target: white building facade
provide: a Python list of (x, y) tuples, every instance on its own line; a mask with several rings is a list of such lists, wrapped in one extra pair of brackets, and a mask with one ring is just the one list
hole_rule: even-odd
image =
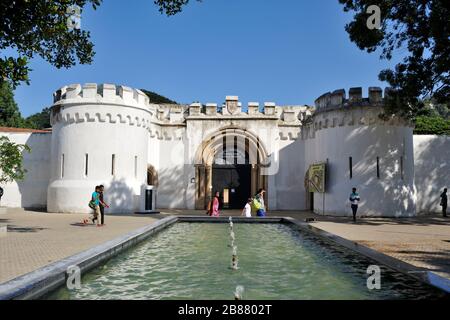
[[(132, 213), (146, 210), (144, 196), (148, 185), (153, 185), (156, 191), (156, 206), (161, 209), (205, 209), (214, 191), (220, 191), (224, 209), (241, 209), (248, 198), (261, 188), (266, 190), (267, 210), (313, 210), (319, 214), (342, 216), (350, 215), (349, 197), (352, 187), (357, 187), (362, 199), (359, 212), (363, 216), (413, 216), (419, 213), (439, 211), (439, 191), (445, 187), (450, 177), (450, 141), (449, 137), (414, 136), (411, 124), (397, 117), (386, 122), (378, 117), (382, 110), (383, 94), (380, 88), (369, 88), (368, 97), (363, 97), (362, 88), (351, 88), (347, 97), (345, 90), (338, 90), (317, 98), (315, 107), (301, 106), (279, 106), (274, 103), (251, 103), (243, 107), (236, 96), (228, 96), (224, 104), (154, 105), (143, 92), (126, 87), (107, 84), (77, 84), (64, 87), (55, 92), (51, 118), (52, 132), (1, 132), (13, 141), (30, 145), (32, 152), (25, 155), (24, 162), (28, 172), (25, 180), (4, 186), (5, 193), (1, 205), (10, 207), (43, 208), (50, 212), (73, 213), (89, 212), (88, 203), (95, 186), (102, 184), (106, 187), (105, 200), (111, 204), (110, 213)], [(308, 172), (311, 166), (320, 163), (326, 166), (324, 193), (311, 192)]]

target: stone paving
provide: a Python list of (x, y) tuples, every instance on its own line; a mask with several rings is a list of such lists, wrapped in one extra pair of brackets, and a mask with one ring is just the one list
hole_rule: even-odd
[(97, 227), (91, 224), (86, 226), (81, 225), (81, 220), (89, 215), (83, 214), (52, 214), (40, 212), (25, 211), (21, 209), (8, 209), (6, 214), (0, 214), (0, 224), (8, 224), (8, 233), (0, 236), (0, 283), (4, 282), (53, 262), (59, 260), (110, 240), (146, 225), (153, 223), (157, 219), (147, 216), (121, 216), (117, 215), (105, 217), (105, 227)]
[[(84, 226), (80, 225), (81, 220), (87, 216), (82, 214), (53, 214), (15, 209), (7, 209), (5, 214), (0, 214), (0, 224), (8, 224), (8, 230), (7, 234), (0, 235), (0, 283), (6, 281), (55, 261), (77, 253), (131, 231), (152, 223), (158, 219), (171, 215), (204, 215), (204, 211), (174, 210), (164, 210), (162, 214), (145, 216), (137, 215), (106, 215), (106, 226), (99, 228), (92, 225)], [(309, 212), (270, 212), (270, 216), (288, 216), (301, 220), (313, 217), (316, 221), (311, 223), (319, 228), (356, 242), (366, 245), (379, 251), (420, 267), (425, 267), (443, 276), (450, 278), (450, 218), (445, 219), (435, 216), (428, 216), (416, 218), (389, 219), (385, 218), (364, 218), (354, 224), (347, 218), (326, 217), (313, 214)], [(227, 211), (225, 215), (240, 216), (240, 211)]]

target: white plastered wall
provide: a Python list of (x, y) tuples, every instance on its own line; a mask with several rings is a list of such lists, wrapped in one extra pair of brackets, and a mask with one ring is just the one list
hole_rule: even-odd
[(39, 209), (46, 208), (47, 202), (47, 187), (49, 182), (50, 162), (50, 153), (51, 133), (4, 133), (0, 132), (0, 135), (8, 137), (11, 141), (20, 144), (27, 144), (31, 149), (31, 153), (24, 152), (23, 164), (27, 172), (23, 181), (9, 183), (3, 186), (4, 194), (1, 201), (1, 205), (7, 207), (17, 207)]
[(450, 188), (450, 136), (420, 135), (414, 135), (413, 139), (414, 141), (415, 175), (416, 203), (417, 213), (424, 213), (441, 212), (440, 201), (440, 195), (444, 188)]

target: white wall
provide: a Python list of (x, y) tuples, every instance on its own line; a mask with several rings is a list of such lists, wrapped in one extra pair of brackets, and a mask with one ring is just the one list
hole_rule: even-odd
[(158, 208), (183, 209), (189, 207), (186, 198), (186, 189), (188, 185), (185, 169), (184, 146), (183, 141), (171, 139), (173, 140), (161, 140), (159, 147), (159, 165), (158, 172), (159, 184), (157, 194), (157, 204)]
[(273, 209), (280, 210), (306, 210), (306, 194), (304, 185), (305, 171), (305, 142), (299, 138), (295, 141), (287, 140), (280, 140), (279, 161), (279, 169), (277, 173), (274, 177), (274, 185), (276, 196), (276, 203), (273, 207)]
[(450, 188), (450, 136), (414, 135), (414, 141), (415, 179), (416, 195), (417, 201), (416, 205), (418, 213), (441, 212), (440, 201), (440, 195), (445, 187)]
[(1, 201), (1, 206), (12, 207), (35, 208), (46, 208), (47, 198), (47, 187), (49, 182), (50, 162), (50, 151), (51, 133), (5, 133), (0, 132), (0, 135), (8, 137), (12, 142), (20, 144), (26, 144), (32, 149), (31, 153), (25, 153), (23, 161), (24, 167), (27, 171), (24, 181), (10, 183), (5, 186), (2, 186), (4, 190), (4, 194)]

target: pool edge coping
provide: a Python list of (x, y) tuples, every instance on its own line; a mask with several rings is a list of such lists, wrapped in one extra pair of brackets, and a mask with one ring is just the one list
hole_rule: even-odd
[[(194, 222), (225, 223), (229, 221), (229, 217), (222, 217), (216, 218), (197, 216), (169, 216), (162, 219), (101, 244), (52, 263), (0, 284), (0, 300), (23, 299), (39, 299), (64, 284), (68, 276), (67, 271), (69, 267), (76, 266), (80, 267), (81, 273), (87, 272), (111, 258), (139, 243), (158, 232), (178, 222)], [(232, 220), (238, 223), (282, 223), (295, 225), (301, 229), (351, 250), (392, 269), (445, 292), (450, 293), (450, 280), (424, 268), (418, 267), (370, 248), (357, 242), (343, 238), (337, 235), (291, 217), (276, 217), (258, 218), (232, 217)]]
[(359, 243), (342, 237), (314, 226), (309, 223), (303, 222), (290, 217), (283, 217), (282, 222), (288, 222), (297, 226), (306, 231), (308, 231), (319, 237), (325, 238), (337, 244), (353, 251), (403, 274), (404, 274), (449, 294), (450, 292), (450, 279), (444, 277), (439, 275), (434, 272), (422, 267), (415, 266), (409, 263), (393, 257)]

